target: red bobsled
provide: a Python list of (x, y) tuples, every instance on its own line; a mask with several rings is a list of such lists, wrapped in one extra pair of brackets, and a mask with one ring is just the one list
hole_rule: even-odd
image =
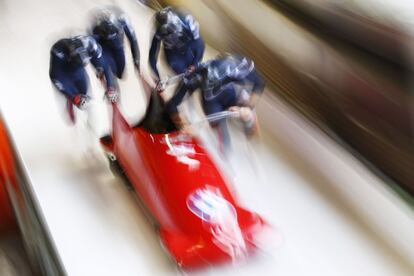
[(13, 214), (12, 206), (11, 206), (9, 197), (7, 193), (7, 182), (14, 186), (16, 185), (16, 181), (15, 166), (12, 147), (7, 131), (5, 124), (1, 116), (0, 117), (0, 235), (11, 232), (11, 230), (16, 231), (16, 223)]
[(228, 187), (225, 180), (207, 153), (199, 143), (197, 139), (177, 131), (167, 115), (163, 110), (163, 105), (158, 95), (152, 94), (146, 116), (138, 126), (131, 127), (124, 118), (118, 108), (117, 104), (113, 104), (113, 136), (100, 139), (108, 156), (112, 166), (117, 165), (124, 174), (137, 194), (157, 223), (162, 243), (179, 266), (186, 269), (198, 267), (209, 264), (216, 264), (228, 261), (236, 261), (244, 259), (257, 248), (255, 239), (266, 224), (260, 216), (240, 207)]

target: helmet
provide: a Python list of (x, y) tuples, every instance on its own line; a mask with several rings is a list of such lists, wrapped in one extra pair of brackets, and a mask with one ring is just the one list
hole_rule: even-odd
[(254, 69), (254, 62), (244, 57), (233, 55), (226, 54), (219, 57), (211, 61), (204, 64), (203, 77), (204, 80), (203, 85), (203, 89), (206, 93), (205, 95), (206, 99), (210, 99), (215, 97), (221, 93), (222, 89), (223, 81), (227, 78), (242, 80)]
[(233, 64), (229, 62), (228, 57), (224, 57), (226, 58), (217, 58), (209, 62), (205, 63), (204, 68), (205, 68), (204, 72), (206, 80), (209, 83), (216, 83), (228, 76), (228, 73), (231, 69)]
[(117, 19), (115, 12), (108, 8), (101, 8), (96, 14), (96, 20), (95, 18), (96, 26), (96, 31), (97, 33), (102, 39), (107, 40), (112, 38), (118, 34), (119, 30), (116, 23)]
[(116, 35), (119, 31), (117, 24), (117, 12), (121, 12), (114, 7), (102, 7), (95, 10), (93, 12), (93, 21), (95, 25), (95, 30), (98, 35), (103, 39), (106, 40), (110, 39)]
[(178, 33), (182, 32), (183, 28), (183, 24), (181, 20), (177, 14), (169, 7), (167, 7), (158, 12), (157, 13), (155, 17), (159, 27), (162, 34), (166, 35), (167, 34)]
[(108, 20), (103, 21), (99, 22), (96, 28), (97, 33), (102, 39), (107, 40), (111, 39), (112, 38), (117, 35), (119, 31), (117, 26), (112, 22)]
[(155, 18), (158, 24), (161, 25), (166, 24), (168, 20), (169, 14), (173, 13), (172, 8), (170, 7), (166, 7), (159, 11), (155, 14)]
[(238, 79), (242, 79), (246, 77), (251, 71), (253, 71), (255, 66), (253, 61), (245, 57), (232, 54), (226, 53), (218, 56), (218, 60), (220, 60), (219, 64), (221, 74), (232, 77)]
[(84, 46), (80, 37), (73, 37), (71, 38), (63, 39), (63, 45), (65, 57), (67, 62), (78, 66), (83, 65), (85, 59), (86, 51), (85, 47)]

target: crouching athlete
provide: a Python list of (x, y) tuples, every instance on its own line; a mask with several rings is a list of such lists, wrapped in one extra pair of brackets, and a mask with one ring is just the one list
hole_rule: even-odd
[(180, 74), (189, 71), (194, 71), (202, 59), (205, 49), (205, 45), (199, 33), (199, 25), (191, 15), (185, 15), (176, 11), (169, 7), (167, 7), (156, 13), (155, 18), (156, 30), (152, 40), (149, 56), (149, 61), (152, 69), (156, 76), (156, 81), (158, 84), (160, 77), (157, 67), (157, 62), (160, 46), (162, 41), (166, 58), (168, 64), (175, 73)]
[(85, 109), (89, 100), (88, 91), (89, 81), (85, 67), (90, 61), (95, 68), (97, 75), (105, 75), (105, 82), (106, 96), (110, 102), (117, 101), (117, 91), (115, 90), (113, 81), (110, 70), (105, 64), (103, 60), (101, 47), (92, 36), (76, 36), (59, 40), (51, 47), (50, 66), (49, 75), (52, 82), (56, 89), (68, 98), (68, 105), (71, 119), (74, 123), (74, 118), (72, 106), (74, 105), (81, 109)]
[(138, 72), (140, 68), (140, 53), (136, 36), (134, 29), (130, 23), (128, 17), (119, 9), (115, 7), (104, 7), (94, 12), (91, 30), (91, 34), (102, 47), (102, 51), (103, 59), (112, 72), (117, 78), (121, 79), (123, 75), (125, 67), (124, 38), (125, 34), (128, 39), (130, 45), (134, 66)]
[[(186, 95), (194, 92), (195, 90), (200, 89), (202, 96), (202, 106), (206, 115), (210, 115), (227, 110), (238, 111), (243, 122), (246, 133), (250, 137), (257, 133), (258, 128), (256, 115), (254, 110), (257, 100), (263, 91), (265, 84), (263, 80), (255, 68), (253, 61), (249, 60), (248, 58), (235, 55), (224, 55), (202, 64), (190, 75), (184, 78), (176, 93), (167, 104), (167, 110), (170, 114), (173, 121), (178, 128), (182, 130), (191, 132), (191, 129), (186, 119), (178, 111), (178, 107), (181, 103)], [(211, 123), (211, 126), (218, 131), (220, 142), (223, 151), (230, 148), (230, 138), (228, 129), (226, 119), (221, 119)]]

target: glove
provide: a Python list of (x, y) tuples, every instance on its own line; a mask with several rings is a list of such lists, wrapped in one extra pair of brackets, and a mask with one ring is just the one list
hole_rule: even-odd
[(252, 137), (259, 132), (259, 127), (257, 118), (256, 114), (251, 108), (247, 107), (241, 107), (239, 113), (240, 111), (240, 117), (242, 121), (243, 121), (245, 134), (249, 137)]
[(246, 122), (251, 121), (254, 115), (253, 110), (251, 108), (247, 107), (240, 107), (239, 111), (240, 117), (242, 120)]
[(106, 92), (106, 96), (108, 100), (112, 103), (114, 103), (118, 102), (119, 98), (119, 92), (114, 89), (115, 88), (110, 87)]
[(241, 107), (237, 106), (230, 106), (232, 107), (228, 108), (228, 111), (233, 112), (234, 112), (234, 116), (238, 118), (242, 117), (241, 116), (240, 111)]
[(87, 106), (89, 99), (87, 96), (78, 94), (72, 98), (72, 103), (76, 106), (81, 110), (85, 110)]

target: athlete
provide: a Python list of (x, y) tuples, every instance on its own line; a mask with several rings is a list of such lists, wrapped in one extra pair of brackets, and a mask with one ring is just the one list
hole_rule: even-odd
[[(256, 70), (253, 62), (247, 58), (235, 55), (224, 55), (202, 64), (190, 75), (184, 78), (176, 93), (167, 104), (167, 109), (170, 114), (173, 121), (179, 129), (186, 131), (192, 132), (186, 119), (178, 111), (178, 107), (181, 103), (186, 95), (191, 94), (199, 88), (202, 94), (202, 106), (206, 115), (210, 115), (227, 110), (238, 112), (244, 124), (246, 134), (250, 137), (257, 133), (258, 128), (256, 116), (254, 109), (257, 101), (260, 95), (263, 91), (265, 85), (263, 80)], [(230, 138), (225, 118), (217, 121), (212, 122), (211, 126), (218, 131), (221, 144), (226, 150), (230, 145)]]
[(199, 25), (191, 15), (184, 15), (176, 11), (169, 7), (167, 7), (156, 13), (155, 18), (156, 30), (152, 40), (149, 56), (150, 65), (156, 77), (156, 82), (159, 82), (160, 76), (157, 67), (157, 61), (161, 43), (163, 46), (167, 62), (173, 71), (178, 74), (183, 73), (187, 71), (191, 72), (195, 70), (202, 59), (204, 53), (205, 45), (199, 33)]
[(104, 7), (94, 12), (93, 18), (93, 22), (90, 33), (101, 46), (102, 50), (103, 59), (114, 75), (118, 78), (122, 78), (125, 67), (124, 35), (127, 37), (130, 45), (134, 66), (139, 72), (140, 64), (140, 53), (137, 40), (134, 29), (125, 13), (123, 13), (118, 7)]
[(90, 61), (94, 67), (98, 76), (102, 75), (106, 77), (104, 84), (106, 92), (106, 96), (110, 102), (115, 102), (118, 98), (118, 93), (115, 89), (110, 70), (105, 64), (102, 54), (102, 49), (92, 36), (77, 36), (58, 40), (52, 47), (51, 51), (49, 76), (53, 84), (68, 100), (68, 105), (71, 118), (74, 121), (72, 105), (76, 106), (80, 109), (85, 109), (89, 100), (88, 91), (89, 81), (85, 67)]

